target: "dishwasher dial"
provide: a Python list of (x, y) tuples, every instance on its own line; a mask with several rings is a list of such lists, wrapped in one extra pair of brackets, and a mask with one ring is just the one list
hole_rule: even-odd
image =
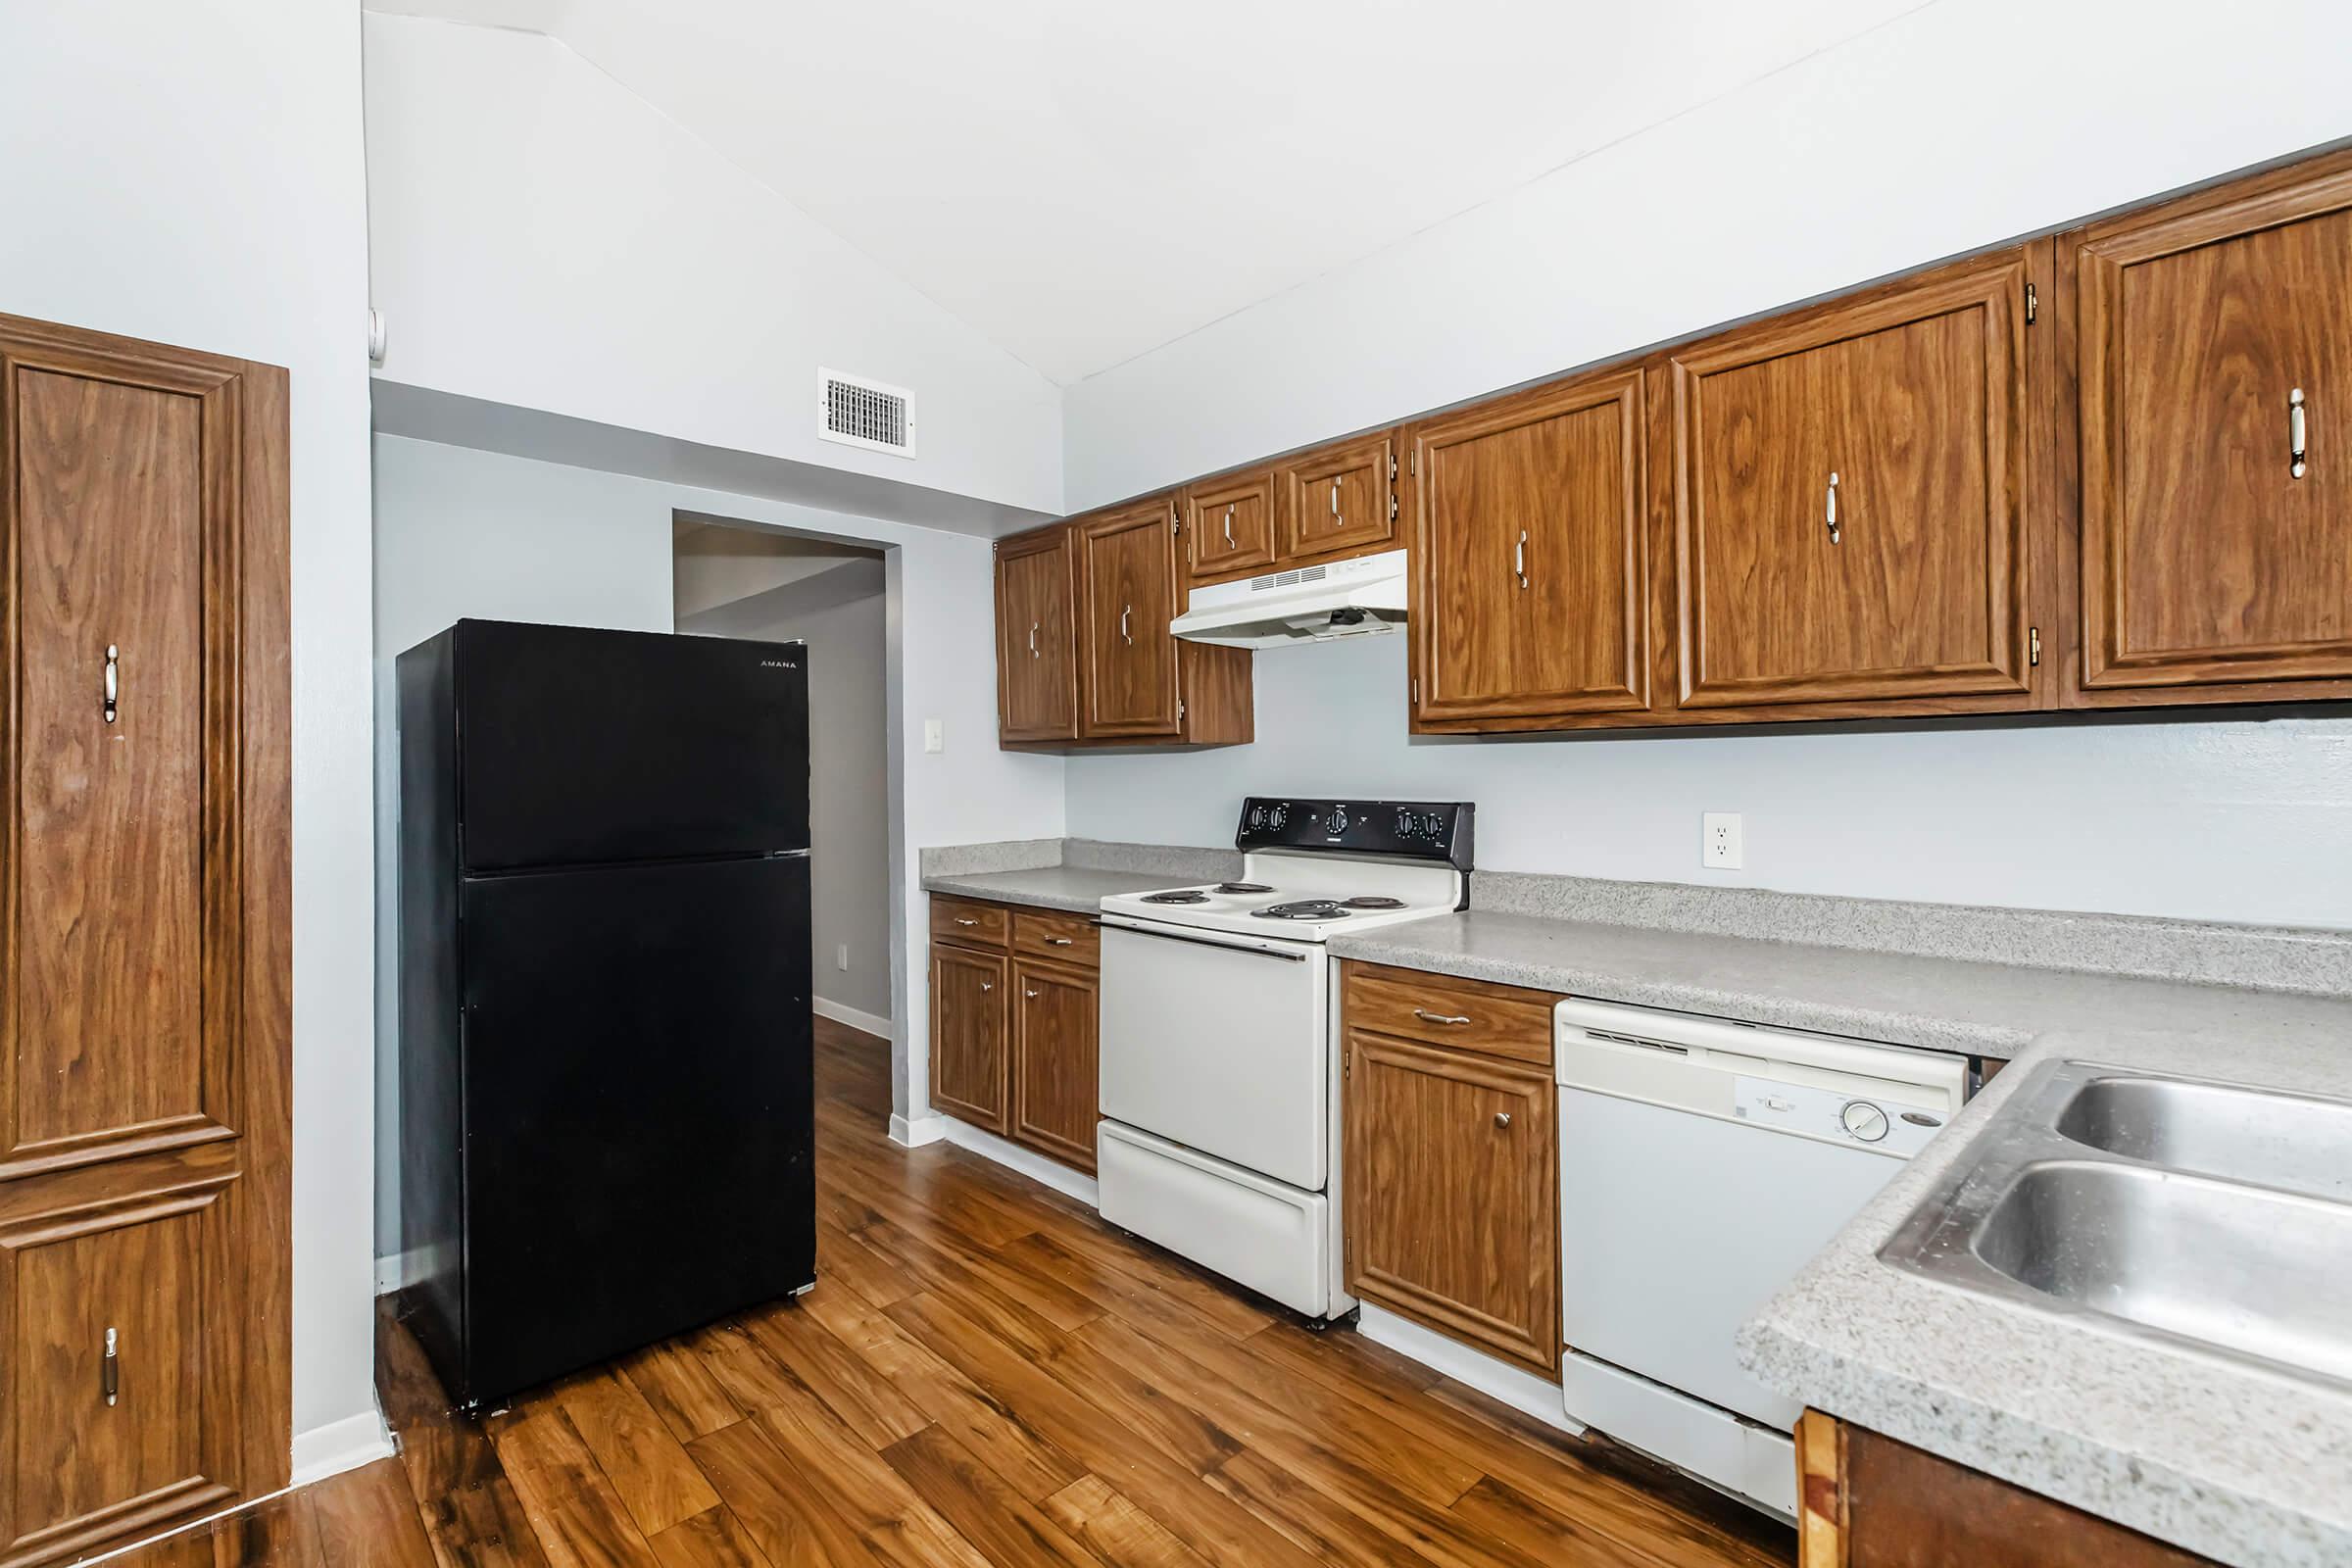
[(1889, 1129), (1888, 1118), (1882, 1108), (1867, 1101), (1853, 1101), (1845, 1104), (1840, 1113), (1841, 1126), (1850, 1136), (1861, 1142), (1874, 1143), (1884, 1140)]

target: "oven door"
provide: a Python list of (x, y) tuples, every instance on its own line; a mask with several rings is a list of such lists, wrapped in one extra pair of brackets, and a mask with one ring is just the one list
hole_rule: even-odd
[(1232, 936), (1105, 916), (1102, 924), (1100, 1069), (1101, 1109), (1105, 1117), (1313, 1193), (1325, 1187), (1328, 1165), (1328, 1066), (1326, 963), (1320, 945)]

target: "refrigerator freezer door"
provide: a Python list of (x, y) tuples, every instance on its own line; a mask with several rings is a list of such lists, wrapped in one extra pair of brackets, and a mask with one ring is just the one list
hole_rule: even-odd
[(763, 854), (808, 848), (807, 651), (804, 645), (468, 620), (457, 627), (456, 687), (463, 864), (469, 871)]
[(488, 1400), (811, 1283), (814, 1269), (808, 861), (802, 858), (511, 875), (466, 882), (463, 889), (466, 1361), (469, 1396)]

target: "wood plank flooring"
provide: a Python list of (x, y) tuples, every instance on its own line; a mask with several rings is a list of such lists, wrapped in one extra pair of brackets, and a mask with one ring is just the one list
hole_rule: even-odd
[(887, 1141), (887, 1047), (823, 1019), (818, 1022), (819, 1285), (808, 1297), (754, 1310), (567, 1379), (477, 1423), (453, 1416), (414, 1341), (387, 1307), (379, 1343), (379, 1389), (404, 1453), (122, 1559), (131, 1568), (364, 1565), (391, 1568), (797, 1568), (801, 1565), (1063, 1565), (1067, 1568), (1304, 1568), (1323, 1563), (1504, 1568), (1624, 1563), (1642, 1568), (1753, 1568), (1794, 1561), (1793, 1534), (1605, 1444), (1575, 1442), (1344, 1330), (1318, 1334), (1109, 1226), (1079, 1205), (947, 1144), (909, 1152)]

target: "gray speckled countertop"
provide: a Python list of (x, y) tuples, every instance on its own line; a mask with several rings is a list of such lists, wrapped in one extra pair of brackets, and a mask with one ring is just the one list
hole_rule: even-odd
[(2045, 1035), (2012, 1064), (1740, 1332), (1740, 1356), (1762, 1381), (1830, 1413), (2228, 1563), (2304, 1568), (2352, 1563), (2352, 1391), (2137, 1338), (2085, 1314), (2051, 1314), (1896, 1270), (1876, 1255), (1895, 1229), (2046, 1063), (2060, 1058), (2200, 1075), (2306, 1092), (2352, 1096), (2352, 1003), (2271, 996), (2228, 1034), (2102, 1028)]
[(921, 885), (927, 892), (1093, 914), (1103, 897), (1165, 888), (1173, 883), (1169, 874), (1079, 866), (1055, 865), (967, 874), (923, 876)]

